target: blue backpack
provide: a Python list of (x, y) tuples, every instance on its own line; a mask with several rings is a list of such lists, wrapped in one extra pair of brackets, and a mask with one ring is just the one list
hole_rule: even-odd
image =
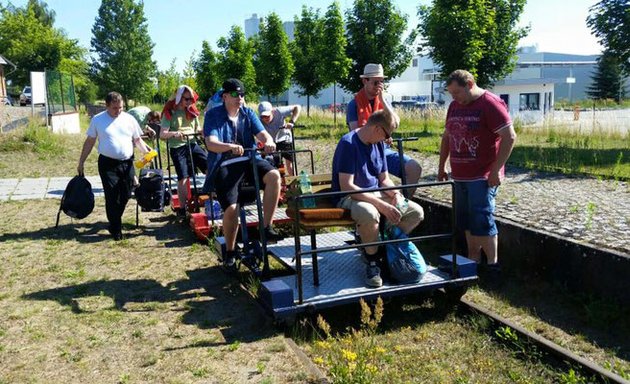
[[(415, 244), (410, 241), (403, 241), (386, 245), (387, 263), (391, 278), (397, 282), (403, 284), (407, 284), (416, 283), (420, 281), (423, 275), (427, 271), (427, 267), (423, 257)], [(408, 237), (398, 226), (391, 226), (387, 232), (387, 239), (407, 239)]]

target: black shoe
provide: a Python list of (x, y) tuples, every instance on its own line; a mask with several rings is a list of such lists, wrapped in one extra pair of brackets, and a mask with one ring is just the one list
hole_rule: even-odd
[(121, 231), (119, 228), (118, 230), (114, 229), (110, 226), (108, 228), (108, 232), (112, 235), (113, 239), (113, 240), (118, 241), (123, 240), (123, 236)]
[(281, 240), (285, 238), (282, 236), (277, 232), (276, 233), (275, 229), (271, 226), (264, 228), (265, 240), (268, 242), (276, 242)]
[(237, 265), (236, 263), (237, 259), (240, 259), (240, 255), (238, 251), (237, 250), (233, 250), (231, 251), (226, 251), (226, 254), (222, 261), (223, 263), (224, 269), (225, 267), (228, 271), (235, 272), (237, 269)]
[(370, 262), (367, 266), (366, 271), (366, 275), (365, 284), (370, 288), (378, 288), (383, 285), (383, 281), (380, 275), (381, 271), (376, 262)]

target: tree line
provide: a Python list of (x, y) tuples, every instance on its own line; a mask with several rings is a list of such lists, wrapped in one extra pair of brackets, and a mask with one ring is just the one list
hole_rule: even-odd
[[(89, 51), (54, 25), (56, 13), (42, 0), (30, 0), (24, 7), (0, 4), (0, 53), (18, 66), (17, 70), (7, 75), (16, 87), (28, 84), (30, 71), (53, 69), (72, 74), (79, 100), (86, 103), (102, 97), (110, 90), (118, 90), (129, 100), (140, 102), (164, 102), (179, 83), (189, 84), (198, 91), (202, 100), (207, 100), (220, 86), (223, 80), (230, 77), (241, 78), (248, 91), (248, 101), (265, 97), (274, 100), (294, 83), (310, 105), (310, 100), (333, 83), (350, 92), (356, 92), (361, 86), (359, 76), (368, 62), (382, 63), (387, 77), (397, 77), (408, 67), (415, 53), (427, 54), (445, 75), (458, 68), (465, 68), (475, 75), (480, 86), (486, 87), (508, 75), (515, 67), (518, 41), (529, 33), (529, 27), (516, 27), (527, 0), (433, 0), (432, 4), (418, 6), (419, 24), (408, 33), (408, 19), (391, 0), (354, 0), (352, 7), (343, 12), (335, 0), (323, 11), (305, 6), (294, 19), (294, 41), (289, 41), (278, 14), (271, 13), (260, 20), (259, 33), (248, 40), (239, 26), (235, 26), (216, 42), (216, 51), (207, 40), (185, 61), (182, 73), (177, 72), (175, 58), (168, 69), (160, 70), (152, 58), (154, 44), (149, 35), (143, 2), (135, 0), (102, 0), (93, 27)], [(612, 89), (616, 90), (616, 99), (626, 94), (621, 82), (630, 71), (630, 7), (627, 0), (602, 0), (591, 7), (586, 23), (605, 49), (589, 93), (594, 98), (610, 98)]]

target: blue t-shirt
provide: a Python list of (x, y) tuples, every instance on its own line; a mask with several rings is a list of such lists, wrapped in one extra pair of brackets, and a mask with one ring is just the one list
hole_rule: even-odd
[[(255, 135), (263, 131), (264, 127), (255, 112), (251, 108), (241, 107), (238, 112), (237, 123), (235, 127), (229, 118), (225, 106), (221, 104), (210, 109), (205, 113), (203, 130), (204, 137), (215, 136), (223, 143), (235, 143), (239, 144), (245, 148), (256, 148)], [(223, 153), (217, 153), (209, 151), (207, 156), (208, 164), (207, 178), (213, 180), (217, 169), (223, 157)], [(213, 190), (213, 185), (209, 185), (209, 190)]]
[(378, 188), (379, 184), (379, 175), (384, 172), (387, 172), (387, 164), (385, 158), (383, 142), (372, 144), (365, 144), (360, 140), (356, 130), (353, 130), (342, 137), (336, 148), (332, 165), (332, 191), (340, 191), (339, 173), (354, 174), (354, 184), (364, 189), (369, 189)]

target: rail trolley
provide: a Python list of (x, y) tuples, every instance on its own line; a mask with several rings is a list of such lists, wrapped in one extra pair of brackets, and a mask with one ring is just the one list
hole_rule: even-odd
[[(346, 192), (329, 192), (331, 175), (312, 175), (313, 194), (291, 196), (285, 213), (293, 228), (293, 236), (272, 244), (268, 244), (262, 235), (259, 241), (247, 238), (246, 225), (241, 225), (243, 258), (241, 263), (261, 278), (259, 300), (271, 316), (278, 321), (292, 322), (301, 313), (357, 302), (361, 299), (372, 300), (378, 297), (393, 297), (440, 289), (446, 290), (451, 296), (459, 298), (477, 278), (476, 263), (456, 253), (455, 234), (455, 213), (450, 216), (451, 232), (417, 236), (411, 236), (407, 239), (384, 240), (371, 243), (358, 243), (353, 230), (354, 224), (349, 215), (349, 211), (330, 205), (330, 199), (364, 191)], [(438, 256), (436, 265), (428, 265), (428, 269), (419, 282), (410, 284), (391, 283), (386, 280), (381, 288), (367, 288), (364, 283), (365, 266), (359, 248), (405, 241), (424, 242), (450, 239), (450, 253)], [(452, 181), (397, 185), (393, 187), (375, 189), (371, 191), (383, 191), (412, 188), (426, 188), (442, 186), (451, 188), (453, 209), (456, 205)], [(254, 194), (258, 226), (262, 227), (262, 207), (260, 197), (260, 182), (254, 166)], [(284, 268), (280, 276), (273, 276), (269, 261), (270, 256)], [(224, 237), (216, 237), (215, 246), (223, 260), (226, 250)], [(300, 208), (304, 198), (314, 199), (318, 202), (316, 208)], [(403, 141), (415, 139), (397, 138), (400, 152)], [(295, 186), (297, 178), (288, 178), (291, 185)], [(253, 167), (254, 152), (250, 150), (249, 154)], [(317, 233), (322, 228), (328, 228), (328, 233)], [(331, 230), (340, 227), (351, 228), (344, 230)], [(241, 223), (245, 221), (241, 213)]]

